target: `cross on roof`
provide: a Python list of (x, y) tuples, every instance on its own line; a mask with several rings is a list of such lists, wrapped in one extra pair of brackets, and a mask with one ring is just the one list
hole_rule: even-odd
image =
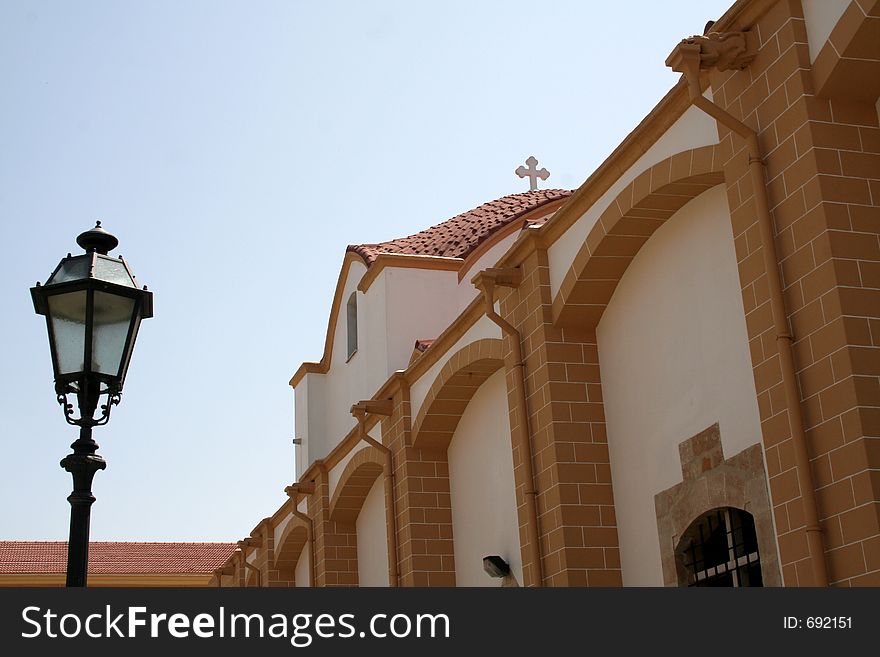
[(534, 191), (538, 189), (537, 184), (537, 179), (548, 180), (550, 173), (546, 168), (537, 169), (538, 160), (533, 156), (529, 156), (526, 162), (528, 168), (521, 165), (514, 172), (521, 178), (528, 177), (530, 182), (530, 191)]

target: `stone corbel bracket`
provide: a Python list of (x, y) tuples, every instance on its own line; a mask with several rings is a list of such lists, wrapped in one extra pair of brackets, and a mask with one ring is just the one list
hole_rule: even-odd
[(358, 417), (368, 414), (386, 416), (390, 416), (393, 411), (393, 400), (389, 399), (371, 399), (367, 400), (362, 400), (355, 404), (351, 408), (351, 414)]
[(683, 39), (681, 45), (699, 46), (700, 64), (700, 69), (705, 71), (716, 67), (719, 71), (734, 70), (743, 70), (754, 59), (758, 51), (757, 35), (750, 31), (738, 31), (734, 32), (711, 32), (706, 35), (696, 35)]
[(315, 481), (310, 481), (308, 482), (297, 482), (284, 488), (284, 492), (291, 498), (300, 495), (312, 495), (315, 491)]

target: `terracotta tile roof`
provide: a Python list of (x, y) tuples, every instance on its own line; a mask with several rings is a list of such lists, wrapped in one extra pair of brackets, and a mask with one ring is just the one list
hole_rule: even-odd
[(464, 258), (495, 231), (517, 220), (530, 211), (555, 200), (565, 198), (571, 194), (571, 190), (547, 189), (509, 195), (484, 204), (410, 236), (374, 244), (349, 245), (346, 250), (358, 253), (368, 264), (372, 264), (380, 253), (436, 256), (456, 258)]
[(415, 349), (421, 352), (423, 352), (433, 344), (434, 339), (417, 339), (415, 343)]
[[(211, 574), (214, 569), (222, 565), (237, 547), (235, 543), (90, 542), (89, 551), (89, 574)], [(17, 541), (0, 541), (0, 574), (57, 574), (66, 572), (67, 542)]]
[(411, 365), (433, 344), (434, 340), (432, 339), (416, 339), (413, 350), (410, 357), (409, 364)]

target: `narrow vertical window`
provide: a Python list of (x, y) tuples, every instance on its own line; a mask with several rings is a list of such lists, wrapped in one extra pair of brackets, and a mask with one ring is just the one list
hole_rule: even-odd
[(357, 312), (357, 305), (356, 292), (353, 292), (350, 296), (347, 303), (347, 358), (349, 359), (354, 355), (358, 347)]

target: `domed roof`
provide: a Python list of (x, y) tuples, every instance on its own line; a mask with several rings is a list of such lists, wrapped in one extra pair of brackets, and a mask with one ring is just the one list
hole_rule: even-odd
[(484, 204), (410, 236), (374, 244), (349, 245), (346, 249), (360, 255), (368, 265), (372, 264), (380, 253), (464, 258), (495, 231), (517, 220), (533, 210), (554, 201), (568, 197), (573, 192), (561, 189), (545, 189), (509, 195)]

